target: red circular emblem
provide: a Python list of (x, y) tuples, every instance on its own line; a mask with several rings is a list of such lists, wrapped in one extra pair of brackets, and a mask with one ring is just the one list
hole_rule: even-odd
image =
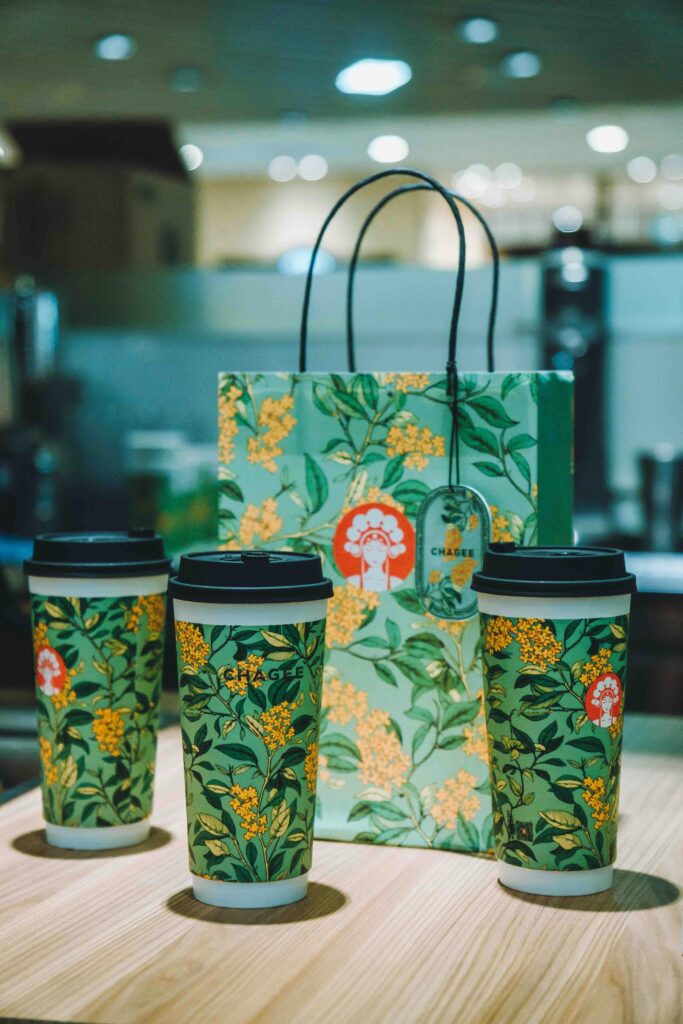
[(618, 676), (613, 673), (607, 673), (596, 678), (586, 691), (584, 702), (587, 716), (594, 724), (600, 727), (607, 728), (618, 721), (622, 708), (622, 685)]
[(415, 534), (412, 524), (401, 511), (381, 503), (364, 503), (347, 512), (339, 521), (333, 541), (333, 551), (336, 564), (341, 574), (353, 584), (367, 591), (385, 591), (401, 585), (413, 569), (415, 558)]
[(64, 662), (60, 654), (50, 646), (46, 645), (39, 648), (36, 654), (36, 677), (39, 688), (48, 696), (52, 696), (63, 689), (67, 676), (67, 670)]

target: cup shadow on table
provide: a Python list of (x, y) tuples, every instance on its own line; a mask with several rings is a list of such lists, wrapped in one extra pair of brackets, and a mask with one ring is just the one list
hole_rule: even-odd
[(22, 854), (39, 858), (67, 860), (87, 860), (106, 859), (143, 853), (155, 850), (165, 846), (174, 838), (167, 830), (158, 827), (152, 826), (149, 836), (144, 842), (133, 846), (110, 850), (86, 851), (65, 849), (51, 846), (47, 843), (44, 830), (40, 829), (21, 834), (12, 841), (12, 847)]
[(189, 887), (179, 891), (171, 896), (166, 903), (167, 908), (174, 913), (187, 918), (218, 924), (259, 925), (279, 925), (310, 920), (330, 915), (342, 909), (348, 902), (347, 896), (340, 890), (331, 886), (311, 881), (306, 898), (298, 902), (278, 907), (258, 909), (239, 909), (212, 907), (195, 899)]
[(587, 911), (595, 913), (617, 913), (653, 909), (677, 902), (682, 894), (677, 886), (665, 878), (645, 873), (616, 868), (614, 872), (614, 884), (611, 890), (589, 896), (569, 897), (539, 896), (520, 892), (502, 886), (506, 893), (514, 898), (534, 905), (551, 907), (562, 910)]

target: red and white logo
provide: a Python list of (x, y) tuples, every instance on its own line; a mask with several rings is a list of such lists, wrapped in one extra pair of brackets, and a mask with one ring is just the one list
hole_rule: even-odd
[(333, 544), (333, 552), (338, 569), (351, 583), (367, 591), (386, 591), (401, 585), (413, 569), (415, 557), (415, 534), (411, 523), (401, 512), (394, 508), (380, 503), (361, 504), (347, 513), (340, 520), (335, 533)]
[(597, 726), (607, 728), (617, 722), (622, 709), (622, 685), (619, 677), (612, 673), (608, 673), (597, 677), (587, 690), (584, 702), (587, 716)]
[(48, 696), (53, 696), (63, 689), (67, 676), (67, 670), (64, 662), (60, 654), (50, 646), (45, 645), (38, 650), (36, 656), (36, 677), (39, 688)]

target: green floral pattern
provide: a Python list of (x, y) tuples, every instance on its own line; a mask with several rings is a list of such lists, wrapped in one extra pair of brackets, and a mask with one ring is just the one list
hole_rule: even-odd
[[(325, 687), (316, 831), (323, 837), (480, 851), (492, 846), (478, 617), (448, 622), (448, 601), (464, 605), (475, 565), (472, 553), (489, 523), (480, 507), (443, 508), (439, 537), (420, 529), (418, 515), (427, 497), (447, 482), (451, 415), (444, 374), (267, 374), (221, 374), (219, 380), (220, 536), (226, 548), (266, 547), (318, 553), (335, 585), (327, 620), (328, 669)], [(536, 437), (547, 381), (558, 375), (483, 374), (461, 376), (459, 409), (461, 480), (482, 493), (490, 509), (491, 539), (535, 543), (539, 535), (537, 500), (540, 458)], [(393, 539), (385, 541), (390, 556), (382, 564), (375, 545), (372, 564), (356, 567), (356, 514), (371, 524), (375, 524)], [(544, 543), (567, 543), (559, 514), (540, 536)], [(570, 415), (570, 378), (563, 378), (564, 392), (553, 411), (558, 420)], [(554, 491), (569, 494), (569, 460), (554, 452), (555, 463), (567, 469)], [(434, 545), (449, 552), (438, 559), (430, 553)]]
[(491, 762), (496, 857), (514, 865), (547, 870), (593, 869), (613, 863), (615, 858), (627, 645), (628, 617), (563, 620), (508, 618), (483, 614), (486, 713)]
[(60, 597), (36, 595), (32, 597), (33, 640), (38, 711), (38, 731), (44, 816), (49, 823), (74, 827), (102, 827), (133, 823), (151, 814), (162, 662), (165, 594), (139, 597), (101, 598)]
[(219, 881), (265, 882), (294, 877), (309, 870), (311, 862), (324, 646), (325, 619), (306, 623), (263, 626), (216, 626), (176, 622), (181, 705), (181, 718), (187, 806), (190, 871), (194, 874)]

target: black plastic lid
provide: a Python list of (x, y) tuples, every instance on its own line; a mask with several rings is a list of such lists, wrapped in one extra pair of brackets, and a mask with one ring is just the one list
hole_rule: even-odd
[(636, 577), (626, 571), (624, 555), (619, 549), (604, 547), (518, 547), (514, 542), (493, 543), (485, 553), (481, 571), (474, 574), (472, 588), (479, 593), (535, 597), (575, 597), (629, 594), (636, 592)]
[(181, 557), (178, 575), (171, 578), (168, 593), (175, 598), (197, 602), (251, 604), (291, 602), (326, 599), (333, 595), (332, 581), (323, 576), (321, 559), (317, 555), (281, 551), (252, 550), (248, 551), (213, 551), (192, 553)]
[(35, 537), (33, 556), (24, 562), (24, 572), (28, 575), (39, 577), (56, 577), (79, 578), (107, 577), (111, 578), (145, 576), (169, 573), (171, 562), (165, 555), (163, 540), (151, 529), (140, 528), (122, 532), (45, 534)]

